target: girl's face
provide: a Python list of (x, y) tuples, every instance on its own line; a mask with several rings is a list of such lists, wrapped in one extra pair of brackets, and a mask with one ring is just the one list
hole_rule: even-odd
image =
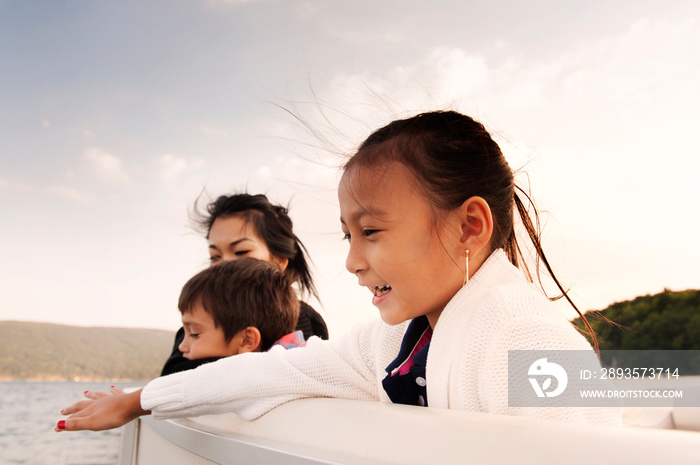
[(449, 222), (437, 222), (431, 207), (416, 184), (414, 177), (404, 165), (394, 162), (387, 168), (372, 168), (354, 167), (344, 173), (339, 186), (339, 198), (342, 228), (350, 244), (346, 265), (347, 269), (358, 277), (359, 284), (368, 288), (373, 295), (372, 302), (379, 309), (381, 317), (387, 324), (393, 325), (425, 314), (433, 327), (447, 303), (462, 286), (465, 275), (458, 265), (458, 247), (460, 232), (457, 227), (448, 228)]
[(243, 257), (249, 257), (277, 264), (264, 241), (258, 235), (254, 227), (239, 216), (217, 217), (213, 223), (209, 232), (209, 244), (210, 260), (212, 266), (225, 261), (231, 261)]
[(194, 360), (212, 357), (224, 357), (238, 354), (240, 347), (240, 338), (235, 336), (227, 343), (225, 339), (222, 327), (217, 328), (211, 315), (203, 309), (201, 303), (197, 303), (187, 312), (182, 315), (182, 321), (185, 334), (185, 338), (178, 348), (182, 352), (185, 359)]

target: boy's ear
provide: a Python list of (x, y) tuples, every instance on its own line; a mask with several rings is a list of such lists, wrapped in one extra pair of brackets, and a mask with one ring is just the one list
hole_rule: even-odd
[(260, 347), (261, 343), (261, 333), (255, 326), (249, 326), (240, 331), (241, 341), (236, 355), (249, 352), (253, 352), (257, 351)]
[(488, 204), (482, 197), (474, 196), (466, 200), (459, 208), (459, 215), (461, 222), (461, 229), (460, 246), (469, 251), (469, 256), (474, 257), (483, 247), (488, 247), (493, 233), (493, 220), (490, 208)]

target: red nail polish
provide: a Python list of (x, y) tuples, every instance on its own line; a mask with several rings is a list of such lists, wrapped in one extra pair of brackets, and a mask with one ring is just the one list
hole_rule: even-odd
[(63, 430), (65, 429), (65, 420), (60, 420), (57, 425), (57, 428)]
[(85, 392), (84, 390), (84, 395), (87, 395), (89, 391), (87, 389)]

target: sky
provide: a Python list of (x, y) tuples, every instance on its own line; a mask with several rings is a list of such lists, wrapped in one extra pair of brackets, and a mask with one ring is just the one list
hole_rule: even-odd
[(700, 289), (697, 202), (700, 197), (700, 110), (700, 2), (679, 0), (397, 1), (159, 0), (0, 0), (0, 320), (40, 321), (74, 325), (178, 329), (177, 297), (184, 282), (208, 264), (207, 243), (188, 222), (195, 201), (238, 191), (267, 194), (272, 201), (288, 206), (298, 235), (309, 249), (322, 302), (310, 302), (325, 316), (333, 337), (348, 330), (354, 323), (378, 316), (368, 293), (345, 268), (346, 243), (342, 241), (336, 192), (340, 165), (371, 132), (393, 120), (436, 109), (455, 109), (482, 121), (500, 145), (522, 186), (529, 189), (543, 215), (544, 247), (558, 275), (582, 310), (601, 309), (612, 303), (666, 290)]

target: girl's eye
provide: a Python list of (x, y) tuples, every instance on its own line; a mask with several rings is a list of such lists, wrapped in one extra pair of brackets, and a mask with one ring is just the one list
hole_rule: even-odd
[(197, 333), (191, 333), (190, 336), (191, 338), (196, 339), (198, 338), (199, 334)]
[[(379, 232), (379, 230), (367, 229), (362, 231), (363, 238), (364, 237), (369, 237), (378, 232)], [(351, 235), (350, 233), (346, 233), (345, 235), (344, 233), (343, 240), (351, 241)]]
[(240, 251), (236, 251), (235, 254), (237, 256), (243, 256), (247, 255), (250, 251), (251, 250), (244, 250)]
[(219, 256), (210, 256), (210, 261), (212, 262), (216, 262), (220, 260), (222, 258)]

